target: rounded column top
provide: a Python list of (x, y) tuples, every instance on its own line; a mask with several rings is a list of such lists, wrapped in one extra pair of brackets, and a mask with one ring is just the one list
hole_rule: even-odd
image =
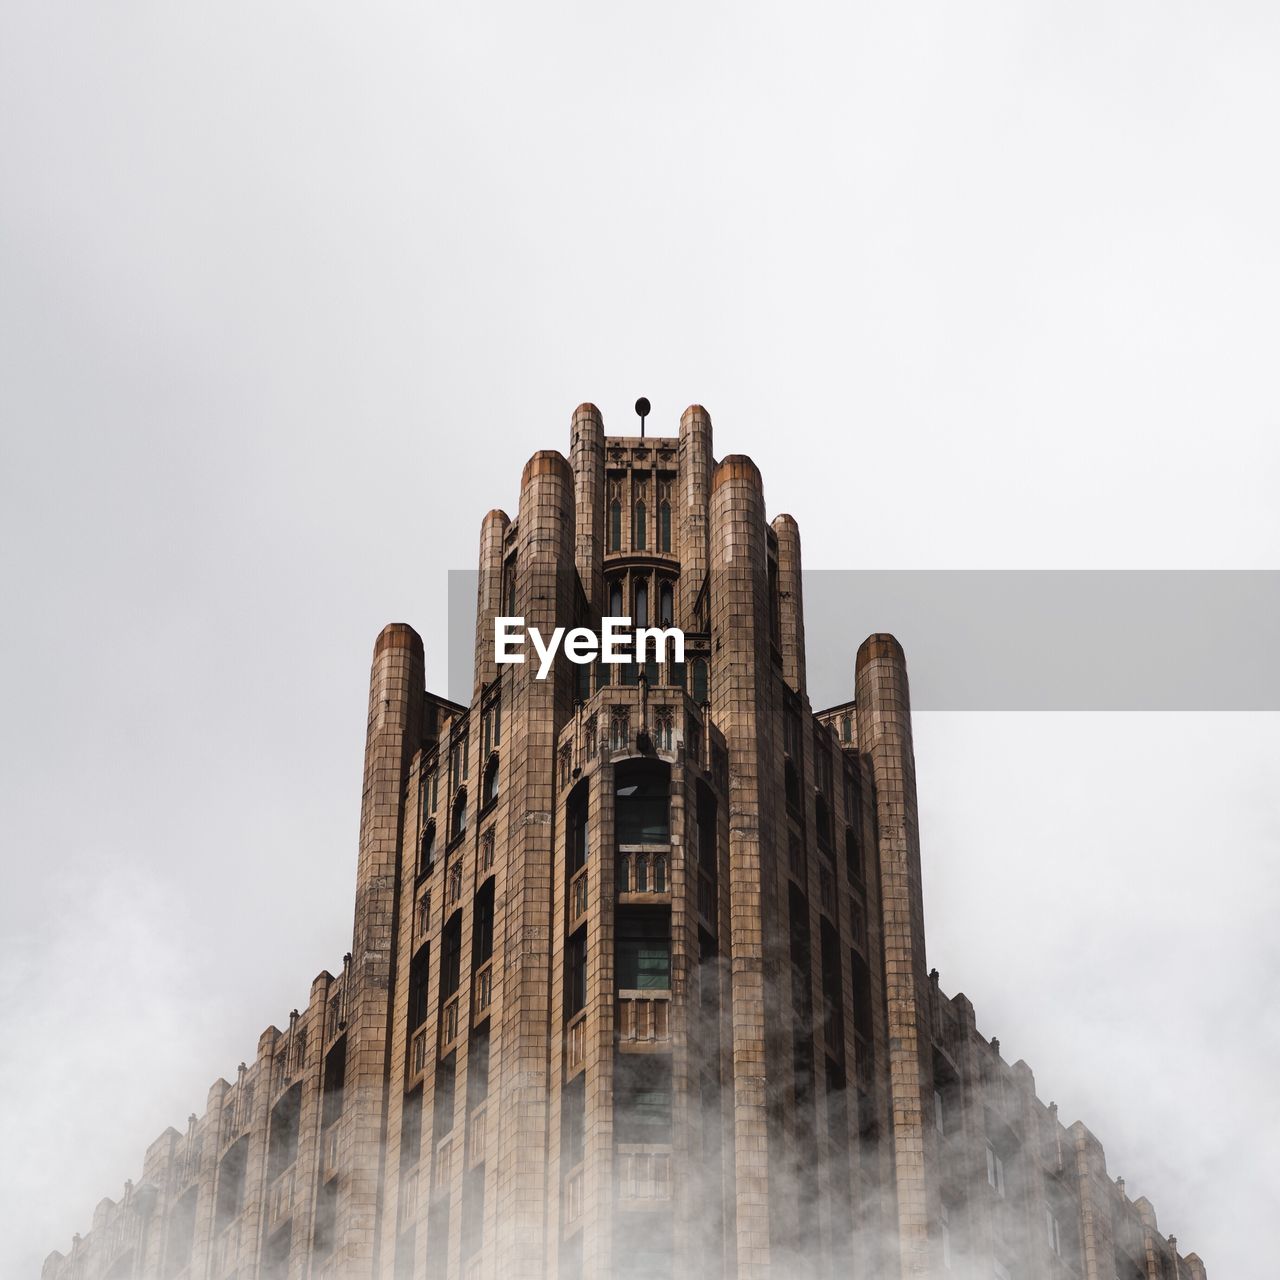
[(763, 483), (760, 471), (752, 459), (747, 455), (728, 455), (716, 466), (712, 481), (713, 492), (725, 483), (745, 482), (763, 493)]
[(522, 471), (521, 484), (522, 489), (535, 479), (544, 476), (555, 476), (567, 483), (572, 484), (573, 474), (569, 463), (558, 450), (541, 450), (532, 455)]
[(406, 649), (422, 653), (424, 644), (417, 632), (406, 623), (390, 623), (384, 627), (377, 637), (374, 652), (375, 659), (388, 650), (397, 649)]
[(571, 421), (575, 426), (581, 423), (591, 423), (603, 428), (603, 421), (601, 412), (597, 406), (590, 402), (583, 402), (577, 406), (572, 415)]
[(905, 652), (896, 637), (890, 633), (876, 633), (867, 637), (860, 646), (857, 653), (856, 666), (858, 670), (869, 662), (880, 659), (888, 659), (905, 666)]

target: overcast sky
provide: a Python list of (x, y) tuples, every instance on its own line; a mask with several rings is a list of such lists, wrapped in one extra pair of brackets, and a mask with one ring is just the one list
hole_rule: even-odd
[[(186, 1118), (349, 948), (368, 666), (378, 628), (403, 619), (424, 634), (432, 684), (444, 688), (446, 573), (474, 566), (480, 517), (496, 504), (514, 513), (521, 463), (535, 448), (566, 447), (570, 411), (588, 398), (623, 432), (642, 393), (661, 433), (695, 400), (712, 410), (718, 453), (749, 452), (762, 468), (770, 510), (797, 516), (810, 568), (1277, 568), (1280, 7), (1240, 3), (471, 5), (0, 0), (0, 847), (5, 873), (0, 902), (0, 1273), (28, 1277), (140, 1169), (145, 1145)], [(980, 1029), (1035, 1068), (1041, 1094), (1102, 1137), (1110, 1165), (1219, 1280), (1270, 1280), (1260, 1241), (1280, 1200), (1275, 1152), (1280, 715), (925, 713), (916, 719), (930, 962), (976, 1003)]]

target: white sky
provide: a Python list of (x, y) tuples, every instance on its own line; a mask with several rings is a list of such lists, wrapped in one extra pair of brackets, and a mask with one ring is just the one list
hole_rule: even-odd
[[(515, 503), (520, 464), (537, 447), (565, 447), (573, 405), (593, 398), (613, 431), (630, 430), (635, 396), (650, 396), (654, 431), (671, 431), (689, 401), (713, 411), (719, 451), (754, 455), (772, 507), (800, 520), (809, 567), (1277, 567), (1280, 9), (1264, 3), (463, 5), (0, 0), (0, 851), (5, 865), (0, 982), (0, 1272), (28, 1276), (140, 1168), (144, 1145), (191, 1112), (349, 947), (368, 659), (381, 624), (406, 619), (424, 634), (433, 684), (443, 688), (446, 571), (473, 566), (481, 515)], [(965, 715), (922, 714), (916, 723), (931, 959), (1071, 1119), (1084, 1118), (1107, 1145), (1111, 1167), (1222, 1280), (1268, 1277), (1257, 1240), (1277, 1205), (1276, 1013), (1280, 732), (1277, 715)]]

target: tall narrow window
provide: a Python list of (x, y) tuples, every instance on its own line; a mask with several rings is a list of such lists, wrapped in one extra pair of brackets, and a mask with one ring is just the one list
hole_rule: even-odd
[(497, 755), (493, 755), (487, 764), (483, 780), (482, 802), (486, 807), (497, 801), (499, 793), (499, 761)]
[(659, 594), (659, 626), (670, 627), (674, 622), (674, 610), (673, 589), (671, 583), (663, 582), (660, 587)]
[(610, 551), (620, 551), (622, 540), (622, 508), (620, 500), (615, 498), (610, 504), (609, 512), (610, 528)]
[(635, 610), (634, 625), (639, 628), (648, 626), (648, 586), (646, 580), (642, 579), (637, 582), (635, 589)]
[(428, 1001), (429, 944), (424, 944), (413, 956), (410, 963), (408, 1009), (408, 1030), (411, 1034), (426, 1021)]
[(459, 790), (455, 799), (451, 817), (451, 839), (456, 839), (462, 836), (465, 832), (467, 821), (467, 796), (465, 788)]
[(633, 536), (633, 548), (637, 550), (646, 550), (646, 507), (643, 499), (635, 502), (634, 513)]
[(300, 1082), (291, 1087), (274, 1107), (270, 1118), (267, 1179), (270, 1183), (293, 1164), (297, 1154), (298, 1144), (302, 1086)]
[(215, 1214), (215, 1232), (220, 1231), (238, 1216), (243, 1206), (243, 1196), (248, 1153), (249, 1136), (245, 1134), (230, 1146), (219, 1165)]
[(565, 1017), (570, 1020), (585, 1007), (585, 998), (587, 946), (586, 931), (585, 926), (568, 939), (565, 950)]
[(487, 880), (476, 895), (474, 907), (473, 928), (473, 968), (483, 966), (493, 955), (495, 907), (494, 900), (494, 881), (492, 877)]
[(436, 827), (434, 821), (429, 821), (423, 832), (420, 845), (419, 868), (419, 875), (427, 875), (434, 868)]
[(440, 998), (442, 1002), (457, 992), (460, 984), (461, 940), (461, 912), (455, 912), (443, 929), (441, 939), (441, 955)]
[(695, 703), (700, 706), (707, 702), (709, 697), (709, 682), (707, 661), (702, 658), (696, 658), (692, 665), (692, 696)]
[(571, 877), (586, 864), (588, 852), (587, 842), (589, 799), (587, 786), (585, 782), (579, 785), (570, 796), (567, 807), (566, 874)]

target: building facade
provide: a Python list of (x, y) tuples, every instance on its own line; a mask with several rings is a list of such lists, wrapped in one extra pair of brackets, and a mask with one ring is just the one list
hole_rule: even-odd
[[(371, 673), (352, 950), (339, 973), (315, 978), (307, 1007), (262, 1034), (254, 1060), (212, 1087), (204, 1113), (150, 1145), (139, 1181), (97, 1207), (91, 1232), (45, 1262), (42, 1280), (409, 1280), (628, 1280), (632, 1277), (948, 1277), (975, 1280), (1205, 1280), (1204, 1266), (1158, 1230), (1151, 1205), (1108, 1176), (1101, 1144), (1037, 1098), (1032, 1072), (979, 1034), (969, 1000), (945, 995), (926, 963), (909, 692), (904, 655), (892, 636), (873, 635), (858, 649), (850, 701), (815, 714), (806, 693), (799, 530), (790, 515), (767, 520), (760, 474), (748, 457), (713, 458), (710, 417), (695, 405), (671, 438), (608, 437), (594, 405), (573, 414), (569, 456), (539, 451), (525, 466), (516, 518), (492, 510), (481, 523), (474, 693), (466, 707), (426, 691), (422, 642), (408, 625), (391, 624), (377, 638)], [(685, 660), (605, 665), (495, 663), (494, 618), (507, 614), (543, 631), (619, 616), (685, 631)]]

